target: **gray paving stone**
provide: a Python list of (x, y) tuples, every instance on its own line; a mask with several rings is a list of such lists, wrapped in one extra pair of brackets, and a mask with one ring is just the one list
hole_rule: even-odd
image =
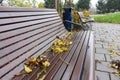
[(117, 43), (120, 43), (120, 40), (116, 40)]
[(95, 43), (97, 44), (101, 44), (103, 43), (99, 40), (95, 40)]
[[(95, 33), (95, 38), (99, 38), (100, 40), (100, 36), (99, 33)], [(99, 35), (96, 35), (97, 34)]]
[(95, 44), (95, 48), (102, 48), (102, 44)]
[[(120, 53), (120, 24), (116, 24), (102, 23), (94, 23), (93, 29), (95, 33), (94, 35), (95, 35), (95, 59), (99, 60), (103, 63), (102, 64), (98, 63), (96, 63), (96, 70), (99, 70), (97, 71), (96, 71), (96, 75), (97, 75), (99, 79), (95, 79), (98, 80), (120, 80), (120, 78), (117, 77), (112, 74), (110, 74), (110, 72), (114, 72), (114, 69), (113, 69), (109, 67), (108, 66), (109, 62), (113, 59), (118, 60), (120, 60), (120, 56), (114, 57), (111, 58), (110, 56), (110, 52), (108, 50), (109, 48), (113, 49), (117, 52)], [(107, 44), (111, 44), (109, 43), (115, 43), (119, 45), (117, 47), (113, 46), (112, 47)], [(107, 62), (102, 62), (105, 60)], [(101, 46), (102, 44), (102, 48)]]
[(110, 74), (111, 80), (120, 80), (120, 77), (115, 76), (114, 74)]
[(109, 48), (111, 47), (107, 45), (109, 44), (105, 45), (107, 44), (103, 44), (103, 48)]
[(117, 57), (112, 57), (113, 60), (120, 60), (120, 56), (115, 56)]
[(96, 63), (96, 69), (100, 71), (109, 72), (114, 72), (114, 69), (109, 67), (109, 64), (111, 63), (107, 62), (103, 62), (101, 63)]
[(113, 41), (114, 42), (120, 39), (117, 37), (111, 37), (111, 38)]
[(113, 40), (112, 39), (108, 39), (105, 41), (109, 42), (113, 42)]
[(108, 42), (103, 42), (105, 43), (101, 43), (104, 45), (108, 45)]
[(106, 41), (106, 40), (105, 36), (100, 36), (100, 39)]
[(110, 48), (114, 49), (118, 49), (118, 46), (111, 46)]
[(106, 59), (106, 61), (110, 61), (109, 62), (113, 60), (111, 59), (110, 55), (105, 55)]
[(100, 39), (100, 40), (103, 44), (108, 42), (104, 39)]
[(118, 46), (119, 51), (120, 50), (120, 46)]
[(95, 54), (95, 58), (96, 60), (105, 61), (105, 57), (104, 54)]
[(107, 49), (101, 48), (96, 48), (96, 53), (108, 54), (109, 53)]
[(100, 40), (100, 38), (95, 38), (95, 40)]
[(95, 33), (94, 36), (95, 34), (95, 38), (100, 38), (100, 37), (99, 33)]
[(96, 76), (97, 80), (110, 80), (109, 75), (109, 73), (104, 72), (96, 71)]

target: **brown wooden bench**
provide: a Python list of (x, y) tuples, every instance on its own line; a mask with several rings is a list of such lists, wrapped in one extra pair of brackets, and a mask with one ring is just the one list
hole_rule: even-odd
[[(36, 80), (37, 74), (38, 73), (40, 69), (36, 69), (31, 73), (28, 75), (24, 75), (16, 77), (14, 77), (15, 74), (22, 71), (24, 68), (23, 66), (26, 59), (26, 58), (33, 57), (37, 57), (49, 48), (55, 40), (57, 36), (61, 36), (65, 35), (67, 31), (66, 31), (62, 22), (55, 9), (44, 9), (24, 8), (10, 8), (0, 7), (0, 80)], [(77, 32), (74, 32), (73, 35), (72, 39), (73, 43), (69, 48), (70, 49), (69, 51), (62, 54), (56, 54), (53, 56), (50, 52), (44, 54), (48, 56), (48, 57), (51, 64), (47, 71), (46, 75), (45, 80), (94, 80), (94, 67), (93, 42), (93, 32), (89, 31), (81, 31)], [(58, 58), (61, 57), (64, 61), (69, 62), (69, 65), (67, 65), (62, 61)]]
[(81, 22), (81, 25), (84, 27), (88, 27), (86, 28), (91, 30), (92, 24), (93, 21), (94, 23), (94, 18), (89, 18), (91, 17), (86, 18), (84, 17), (83, 12), (78, 12), (79, 17)]

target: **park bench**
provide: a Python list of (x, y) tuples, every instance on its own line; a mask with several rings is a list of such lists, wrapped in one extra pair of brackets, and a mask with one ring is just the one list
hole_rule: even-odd
[(85, 15), (84, 17), (83, 12), (78, 12), (79, 17), (81, 22), (81, 25), (84, 27), (88, 27), (86, 28), (91, 29), (92, 25), (91, 23), (94, 22), (94, 19), (92, 18), (87, 17), (89, 18), (85, 18)]
[[(26, 59), (30, 57), (37, 57), (45, 51), (48, 50), (51, 45), (52, 45), (56, 38), (56, 36), (61, 36), (65, 35), (67, 31), (66, 31), (62, 22), (56, 10), (54, 9), (45, 9), (25, 8), (12, 8), (0, 7), (0, 80), (37, 80), (36, 78), (38, 73), (40, 69), (38, 68), (36, 69), (31, 73), (27, 75), (23, 75), (15, 77), (14, 75), (17, 73), (21, 72), (24, 68), (23, 66)], [(78, 32), (73, 32), (72, 37), (73, 44), (69, 46), (69, 51), (62, 54), (58, 54), (52, 55), (51, 52), (47, 53), (44, 53), (49, 59), (51, 65), (49, 67), (46, 73), (46, 76), (44, 80), (94, 80), (95, 75), (94, 72), (94, 57), (93, 34), (90, 30), (86, 31), (82, 30)], [(68, 65), (59, 59), (60, 56), (64, 61), (66, 61), (70, 63)]]

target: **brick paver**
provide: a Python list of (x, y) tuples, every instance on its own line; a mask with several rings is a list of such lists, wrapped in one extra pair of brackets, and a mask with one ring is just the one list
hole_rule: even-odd
[(104, 48), (97, 48), (96, 46), (95, 51), (96, 53), (107, 54), (111, 53), (106, 49)]
[(116, 75), (110, 74), (110, 76), (111, 80), (120, 80), (120, 78), (115, 76)]
[(95, 54), (95, 59), (98, 60), (105, 61), (105, 55), (103, 54)]
[(98, 80), (109, 80), (109, 73), (104, 72), (96, 71), (96, 75), (100, 75), (95, 78)]
[(109, 49), (113, 49), (118, 53), (120, 54), (120, 24), (116, 24), (104, 23), (94, 23), (92, 29), (93, 30), (95, 34), (94, 33), (95, 43), (95, 52), (96, 68), (96, 80), (120, 80), (120, 77), (118, 77), (111, 73), (115, 71), (115, 69), (113, 69), (109, 66), (110, 62), (110, 61), (115, 60), (120, 60), (120, 56), (112, 57), (111, 56), (111, 51), (110, 53)]

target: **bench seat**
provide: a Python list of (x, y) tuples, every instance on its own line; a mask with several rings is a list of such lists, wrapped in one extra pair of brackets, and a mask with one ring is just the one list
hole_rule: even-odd
[[(93, 63), (91, 64), (88, 63), (92, 61), (88, 60), (91, 59), (91, 60), (95, 57), (88, 58), (88, 59), (85, 57), (89, 57), (89, 53), (91, 53), (86, 50), (87, 48), (88, 50), (90, 45), (91, 45), (89, 41), (90, 37), (91, 36), (92, 39), (92, 35), (91, 34), (90, 36), (90, 32), (79, 32), (81, 33), (77, 33), (76, 37), (75, 35), (74, 43), (71, 47), (70, 45), (70, 51), (66, 53), (65, 53), (61, 56), (63, 60), (69, 63), (68, 65), (63, 62), (62, 61), (58, 59), (58, 60), (57, 62), (55, 58), (54, 62), (54, 66), (52, 63), (52, 67), (48, 70), (45, 80), (95, 80), (93, 79), (94, 77), (95, 76), (91, 75), (92, 79), (89, 79), (89, 78), (90, 76), (88, 75), (94, 72), (93, 69), (94, 70), (92, 66)], [(88, 79), (84, 79), (86, 78), (85, 76), (89, 77), (88, 78)], [(91, 72), (89, 68), (91, 68), (92, 69)], [(89, 65), (89, 67), (87, 66)]]
[[(44, 80), (94, 80), (94, 64), (93, 60), (94, 58), (93, 54), (91, 54), (93, 51), (93, 47), (90, 46), (93, 46), (93, 32), (89, 31), (82, 31), (80, 32), (75, 32), (74, 34), (74, 38), (73, 36), (72, 40), (74, 44), (68, 47), (70, 48), (69, 52), (67, 52), (60, 54), (55, 54), (53, 57), (53, 54), (49, 52), (50, 53), (45, 53), (45, 55), (49, 56), (49, 59), (51, 64), (47, 71), (46, 76)], [(23, 76), (24, 77), (18, 76), (20, 77), (16, 77), (12, 80), (22, 80), (20, 79), (27, 80), (37, 80), (37, 75), (40, 71), (40, 69), (37, 70), (29, 75)], [(66, 62), (70, 63), (68, 64), (64, 63)], [(60, 60), (61, 57), (63, 61)]]

